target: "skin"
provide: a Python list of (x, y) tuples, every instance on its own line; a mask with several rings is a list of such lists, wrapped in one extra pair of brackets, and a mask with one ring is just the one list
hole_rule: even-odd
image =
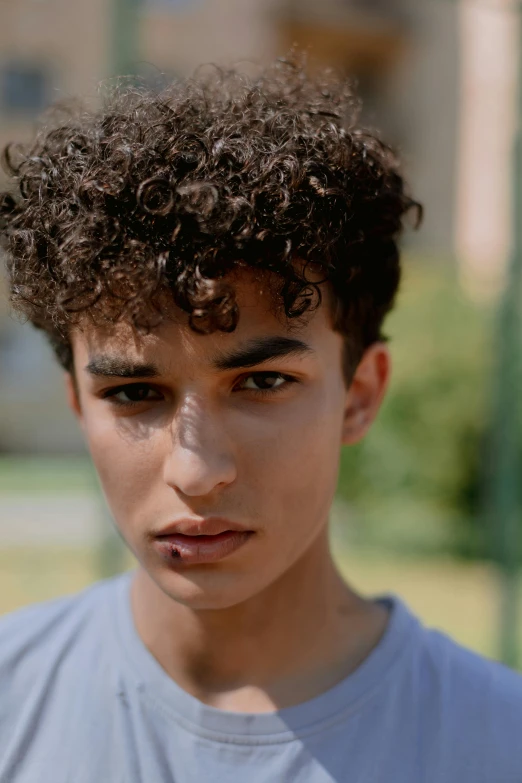
[[(382, 403), (391, 368), (387, 346), (377, 342), (366, 350), (347, 388), (342, 369), (343, 338), (332, 328), (327, 290), (319, 309), (297, 326), (276, 315), (263, 287), (244, 271), (234, 285), (241, 318), (234, 333), (195, 334), (179, 312), (148, 336), (139, 337), (123, 322), (109, 331), (87, 326), (72, 332), (75, 376), (66, 375), (69, 402), (81, 425), (114, 520), (139, 564), (132, 584), (131, 601), (136, 628), (145, 645), (179, 685), (205, 703), (225, 710), (263, 712), (297, 704), (319, 695), (355, 670), (377, 644), (388, 622), (384, 608), (357, 595), (338, 575), (328, 544), (328, 517), (336, 486), (341, 445), (357, 443), (366, 434)], [(150, 537), (178, 519), (223, 516), (253, 532), (245, 545), (218, 563), (177, 567), (158, 556)], [(243, 368), (216, 369), (216, 362), (259, 340), (278, 337), (302, 340), (308, 349)], [(85, 368), (94, 360), (103, 371), (103, 358), (122, 363), (155, 364), (157, 378), (120, 378), (94, 374)], [(129, 406), (129, 394), (143, 399)], [(259, 385), (275, 387), (260, 395)]]

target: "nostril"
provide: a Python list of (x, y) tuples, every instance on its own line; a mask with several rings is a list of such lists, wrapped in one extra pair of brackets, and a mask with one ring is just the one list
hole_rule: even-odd
[(233, 457), (228, 454), (200, 450), (176, 449), (165, 463), (163, 471), (163, 478), (166, 484), (185, 496), (192, 497), (209, 495), (219, 487), (221, 489), (232, 483), (236, 477), (236, 466)]

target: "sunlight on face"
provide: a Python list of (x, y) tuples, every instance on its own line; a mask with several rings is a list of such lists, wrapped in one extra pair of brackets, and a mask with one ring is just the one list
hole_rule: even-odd
[[(235, 332), (200, 336), (178, 321), (169, 321), (149, 335), (138, 339), (128, 325), (120, 324), (110, 333), (90, 328), (72, 335), (78, 391), (78, 414), (109, 505), (119, 529), (144, 569), (166, 594), (193, 607), (216, 608), (237, 604), (261, 591), (288, 570), (325, 531), (336, 484), (340, 449), (345, 434), (348, 393), (342, 374), (342, 337), (332, 329), (325, 304), (296, 329), (275, 316), (257, 285), (245, 277), (235, 287), (241, 317)], [(180, 520), (220, 517), (252, 533), (245, 545), (220, 561), (181, 568), (161, 557), (152, 542), (154, 535)]]

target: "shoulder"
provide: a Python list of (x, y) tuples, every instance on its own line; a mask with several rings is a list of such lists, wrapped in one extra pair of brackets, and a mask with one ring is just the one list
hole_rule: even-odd
[(77, 594), (31, 605), (0, 617), (0, 671), (4, 670), (10, 663), (14, 664), (35, 654), (39, 659), (44, 651), (48, 651), (50, 647), (66, 645), (88, 628), (89, 621), (96, 618), (95, 609), (101, 604), (105, 604), (111, 593), (116, 589), (121, 577), (96, 583)]
[(479, 703), (488, 701), (491, 707), (506, 711), (508, 715), (513, 709), (522, 718), (522, 675), (498, 662), (486, 658), (458, 644), (445, 634), (435, 630), (425, 630), (421, 652), (425, 669), (431, 672), (432, 679), (439, 681), (455, 698), (459, 697), (463, 702)]
[(432, 708), (432, 713), (446, 728), (445, 734), (454, 744), (454, 753), (461, 758), (463, 764), (476, 763), (486, 779), (502, 783), (522, 780), (522, 675), (497, 662), (485, 658), (461, 646), (444, 634), (433, 630), (424, 630), (418, 661), (419, 686)]
[(63, 670), (76, 666), (80, 660), (91, 665), (99, 661), (104, 648), (101, 638), (110, 626), (109, 603), (122, 578), (118, 578), (97, 583), (76, 595), (34, 605), (21, 609), (0, 618), (0, 690), (2, 697), (0, 708), (0, 729), (20, 711), (27, 699), (36, 698), (38, 692), (52, 689)]

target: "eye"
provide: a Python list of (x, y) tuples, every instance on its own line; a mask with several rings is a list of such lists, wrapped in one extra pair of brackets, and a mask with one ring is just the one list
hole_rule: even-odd
[(116, 387), (107, 391), (103, 394), (104, 399), (109, 399), (111, 403), (118, 405), (126, 405), (128, 406), (142, 402), (149, 402), (163, 399), (162, 394), (147, 384), (142, 383), (140, 384), (129, 384), (122, 387)]
[(296, 383), (295, 379), (289, 376), (276, 372), (256, 372), (242, 378), (238, 385), (234, 388), (241, 390), (253, 391), (260, 393), (275, 392), (291, 383)]

